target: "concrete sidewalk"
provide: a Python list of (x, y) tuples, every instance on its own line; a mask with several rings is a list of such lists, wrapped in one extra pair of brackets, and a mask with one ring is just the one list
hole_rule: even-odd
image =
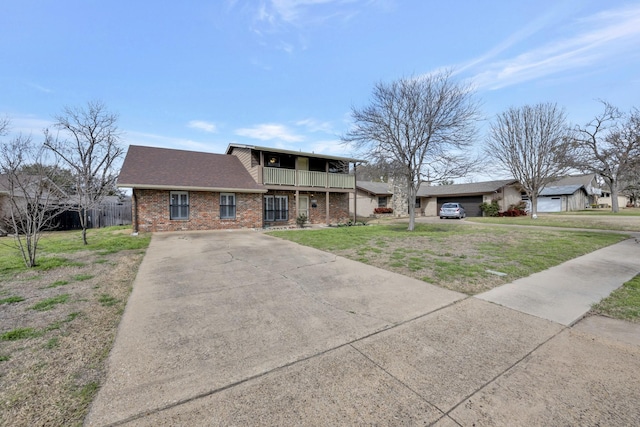
[[(563, 324), (490, 302), (493, 297), (472, 298), (415, 280), (256, 232), (193, 232), (156, 234), (141, 265), (110, 357), (107, 381), (100, 390), (85, 421), (86, 425), (439, 425), (637, 425), (639, 420), (640, 346), (640, 327), (623, 322), (588, 319), (569, 329)], [(616, 262), (626, 259), (624, 273), (640, 272), (640, 246), (625, 242), (605, 249), (605, 258), (613, 252)]]
[(481, 299), (492, 302), (529, 314), (569, 326), (583, 317), (594, 303), (598, 302), (640, 272), (640, 245), (633, 238), (617, 244), (604, 248), (527, 277), (519, 279), (476, 296)]

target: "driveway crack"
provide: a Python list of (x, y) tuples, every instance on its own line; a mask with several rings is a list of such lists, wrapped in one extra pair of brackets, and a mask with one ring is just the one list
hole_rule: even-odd
[(356, 347), (352, 343), (348, 345), (357, 352), (383, 372), (402, 386), (418, 397), (422, 400), (430, 405), (436, 409), (442, 414), (441, 418), (447, 415), (445, 411), (440, 408), (434, 403), (429, 401), (426, 397), (421, 394), (416, 390), (396, 376), (386, 369), (381, 365), (372, 359), (366, 354)]

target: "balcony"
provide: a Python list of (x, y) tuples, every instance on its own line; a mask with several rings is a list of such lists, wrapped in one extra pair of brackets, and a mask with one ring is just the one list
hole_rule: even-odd
[(263, 169), (263, 184), (268, 185), (277, 185), (301, 187), (328, 188), (351, 189), (355, 189), (355, 176), (341, 173), (330, 173), (267, 167)]

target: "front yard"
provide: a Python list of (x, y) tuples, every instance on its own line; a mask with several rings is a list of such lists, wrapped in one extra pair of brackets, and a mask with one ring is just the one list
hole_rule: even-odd
[[(151, 236), (131, 237), (129, 227), (89, 230), (89, 247), (83, 246), (79, 232), (52, 233), (42, 238), (40, 266), (28, 270), (11, 248), (12, 238), (0, 238), (0, 425), (22, 426), (41, 425), (81, 425), (91, 402), (104, 378), (106, 361), (138, 268)], [(462, 221), (437, 221), (432, 224), (418, 224), (415, 232), (406, 232), (406, 223), (371, 226), (270, 232), (270, 234), (472, 295), (528, 275), (627, 238), (626, 234), (526, 227), (500, 227), (478, 224), (466, 224)], [(636, 321), (640, 318), (640, 275), (595, 308), (598, 313)], [(520, 218), (504, 218), (512, 224)]]
[(452, 221), (443, 221), (432, 224), (418, 224), (413, 232), (406, 231), (406, 223), (360, 227), (350, 227), (295, 231), (277, 231), (269, 234), (279, 237), (422, 280), (446, 288), (471, 295), (476, 294), (529, 275), (628, 238), (623, 234), (516, 227), (472, 226)]

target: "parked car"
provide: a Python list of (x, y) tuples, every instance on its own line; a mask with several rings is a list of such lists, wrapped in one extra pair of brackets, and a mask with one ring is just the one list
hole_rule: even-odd
[(449, 218), (456, 218), (461, 219), (466, 217), (466, 212), (462, 205), (458, 203), (444, 203), (441, 208), (439, 215), (440, 219)]

